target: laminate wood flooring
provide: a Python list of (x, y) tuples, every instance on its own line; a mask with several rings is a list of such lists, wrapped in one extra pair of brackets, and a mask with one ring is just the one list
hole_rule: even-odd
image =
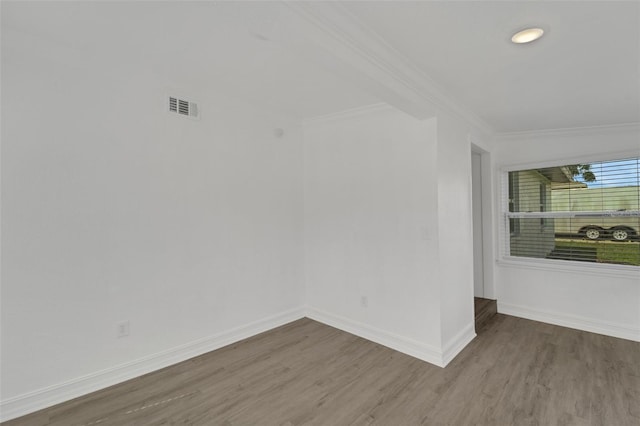
[(329, 425), (333, 426), (348, 425), (494, 425), (498, 426), (571, 425), (640, 426), (640, 343), (593, 334), (498, 314), (469, 345), (444, 369), (311, 320), (303, 319), (170, 367), (9, 422), (4, 426), (137, 425)]
[(496, 300), (474, 297), (474, 307), (475, 325), (476, 333), (481, 332), (486, 324), (488, 324), (497, 313), (497, 302)]

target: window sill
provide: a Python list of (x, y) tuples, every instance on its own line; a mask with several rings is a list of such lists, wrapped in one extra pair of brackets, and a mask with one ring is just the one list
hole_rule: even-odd
[(607, 277), (616, 277), (639, 280), (640, 276), (640, 267), (629, 265), (621, 265), (601, 263), (596, 263), (562, 260), (536, 259), (518, 258), (508, 257), (496, 261), (497, 265), (504, 267), (515, 268), (523, 268), (548, 271), (555, 271), (575, 274), (592, 275), (599, 275)]

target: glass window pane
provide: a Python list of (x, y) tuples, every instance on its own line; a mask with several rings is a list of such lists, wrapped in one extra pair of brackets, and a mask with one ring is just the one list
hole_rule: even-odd
[(606, 263), (640, 265), (640, 158), (620, 160), (512, 171), (508, 173), (508, 201), (505, 206), (510, 256)]

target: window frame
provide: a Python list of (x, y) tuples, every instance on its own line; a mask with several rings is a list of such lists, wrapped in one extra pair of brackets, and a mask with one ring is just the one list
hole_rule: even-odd
[[(640, 151), (622, 151), (613, 153), (585, 155), (548, 161), (540, 161), (528, 163), (517, 163), (498, 166), (499, 186), (497, 203), (498, 207), (498, 242), (497, 246), (498, 252), (496, 263), (502, 266), (543, 270), (555, 270), (565, 272), (604, 276), (608, 277), (615, 276), (623, 278), (640, 278), (640, 267), (633, 265), (623, 265), (611, 263), (595, 263), (567, 260), (558, 261), (553, 259), (514, 256), (510, 255), (511, 249), (510, 245), (511, 235), (508, 214), (511, 203), (509, 189), (510, 183), (509, 172), (564, 166), (571, 164), (582, 164), (615, 161), (627, 158), (640, 158)], [(522, 213), (522, 217), (535, 216), (535, 213)], [(538, 216), (542, 212), (537, 212)]]

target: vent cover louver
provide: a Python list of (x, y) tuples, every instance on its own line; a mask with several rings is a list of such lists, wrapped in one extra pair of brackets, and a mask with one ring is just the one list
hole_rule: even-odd
[(199, 116), (198, 111), (198, 107), (196, 103), (170, 96), (169, 99), (169, 105), (168, 103), (169, 112), (177, 113), (177, 114), (197, 119)]

